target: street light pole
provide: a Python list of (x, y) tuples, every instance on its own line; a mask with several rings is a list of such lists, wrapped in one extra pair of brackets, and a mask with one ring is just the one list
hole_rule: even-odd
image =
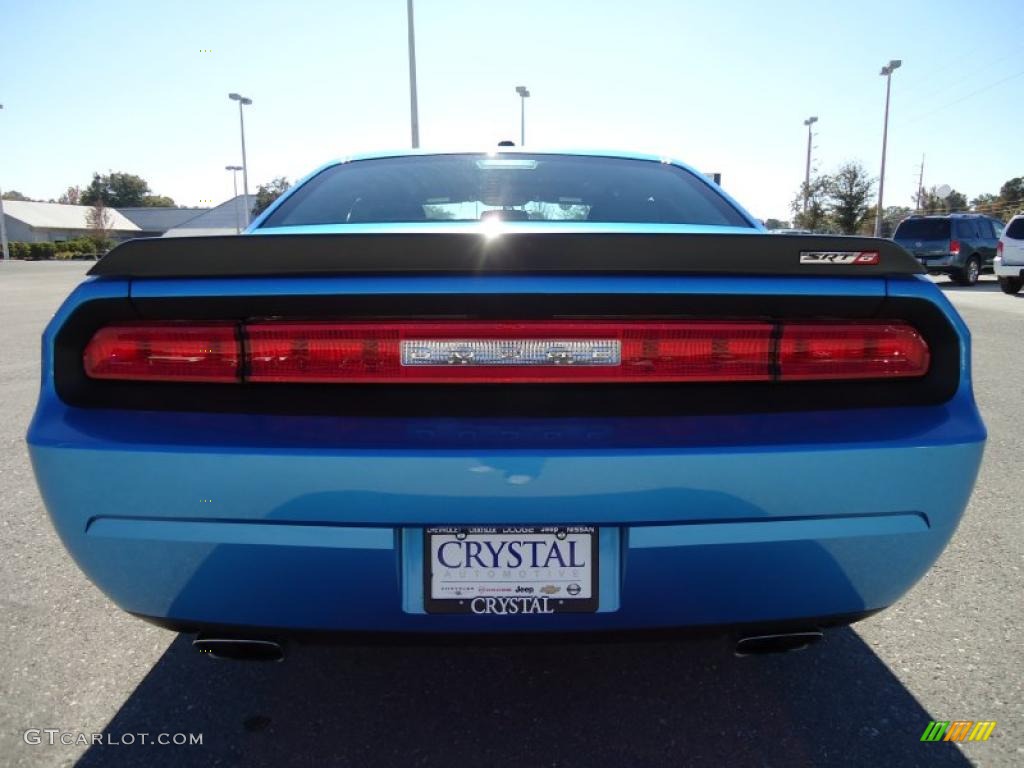
[(419, 129), (416, 72), (413, 0), (407, 0), (408, 51), (409, 67), (410, 97), (411, 139), (412, 148), (419, 148)]
[(819, 119), (815, 116), (811, 116), (803, 122), (808, 129), (807, 149), (805, 175), (804, 199), (803, 210), (805, 214), (808, 206), (810, 189), (809, 185), (811, 165), (812, 141), (812, 130), (811, 126)]
[(251, 210), (249, 199), (249, 192), (247, 176), (247, 163), (245, 142), (244, 119), (243, 107), (252, 104), (252, 99), (244, 97), (237, 93), (229, 93), (229, 99), (239, 102), (239, 108), (241, 139), (242, 168), (243, 176), (243, 190), (245, 206), (245, 224), (247, 228), (250, 222)]
[(242, 170), (242, 166), (227, 165), (224, 169), (232, 172), (234, 194), (233, 199), (236, 223), (236, 235), (241, 233), (239, 208), (238, 207), (237, 171)]
[(881, 69), (880, 75), (887, 77), (885, 108), (883, 128), (883, 137), (878, 199), (876, 210), (875, 237), (881, 237), (883, 214), (883, 198), (887, 142), (887, 135), (892, 73), (901, 66), (901, 60), (891, 60), (888, 65)]
[[(4, 261), (8, 261), (10, 257), (6, 229), (5, 214), (4, 216), (2, 189), (0, 189), (0, 250), (2, 250), (2, 256)], [(3, 105), (0, 103), (0, 109), (3, 109)]]
[(516, 92), (521, 98), (521, 138), (520, 145), (521, 147), (525, 145), (525, 100), (530, 96), (530, 92), (526, 86), (516, 86)]
[(917, 194), (917, 210), (920, 211), (923, 205), (923, 172), (925, 164), (925, 155), (923, 152), (922, 156), (922, 160), (919, 171), (919, 182)]

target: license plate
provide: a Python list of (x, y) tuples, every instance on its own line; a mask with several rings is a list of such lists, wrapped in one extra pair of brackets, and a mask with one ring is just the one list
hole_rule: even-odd
[(424, 575), (425, 610), (429, 613), (458, 613), (502, 615), (506, 616), (596, 611), (598, 603), (598, 565), (597, 528), (589, 526), (538, 526), (534, 527), (434, 527), (425, 530)]

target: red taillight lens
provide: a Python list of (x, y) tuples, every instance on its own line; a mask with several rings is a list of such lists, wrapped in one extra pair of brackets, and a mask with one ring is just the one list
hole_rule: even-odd
[(922, 376), (928, 371), (930, 356), (928, 346), (915, 328), (902, 323), (837, 324), (810, 324), (796, 323), (784, 325), (779, 345), (779, 370), (781, 381), (827, 379), (860, 379)]
[(571, 382), (660, 381), (749, 381), (770, 379), (771, 324), (752, 322), (450, 322), (352, 323), (267, 323), (246, 325), (249, 380), (271, 382), (492, 382), (554, 383)]
[(106, 379), (196, 382), (234, 382), (239, 380), (239, 348), (234, 323), (221, 323), (200, 325), (138, 323), (104, 327), (94, 335), (85, 349), (83, 362), (86, 374), (91, 378)]
[(1002, 240), (999, 240), (996, 247), (997, 255), (1001, 257), (1003, 254), (1004, 248), (1004, 244)]
[(417, 383), (724, 382), (864, 379), (923, 376), (929, 368), (929, 346), (914, 328), (898, 321), (834, 323), (729, 321), (505, 321), (309, 322), (209, 323), (136, 323), (103, 327), (93, 337), (84, 351), (84, 369), (90, 378), (190, 382)]
[(959, 255), (960, 249), (960, 245), (959, 241), (954, 239), (950, 241), (949, 252), (951, 255), (955, 256)]

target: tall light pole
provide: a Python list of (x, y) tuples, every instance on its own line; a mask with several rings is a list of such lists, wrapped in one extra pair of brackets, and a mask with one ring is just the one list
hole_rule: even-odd
[(816, 116), (811, 116), (804, 121), (804, 125), (807, 126), (808, 131), (807, 146), (805, 176), (804, 199), (803, 210), (805, 214), (808, 206), (810, 189), (809, 185), (811, 166), (812, 140), (812, 125), (819, 120)]
[(233, 199), (236, 223), (236, 235), (241, 233), (240, 216), (238, 206), (237, 172), (238, 170), (243, 170), (242, 166), (227, 165), (224, 169), (232, 172), (234, 194)]
[(923, 152), (921, 164), (919, 170), (919, 181), (917, 195), (917, 209), (919, 212), (922, 208), (923, 202), (923, 173), (925, 162), (925, 155)]
[(892, 60), (880, 70), (880, 75), (887, 77), (885, 108), (883, 128), (883, 137), (878, 199), (876, 210), (875, 237), (881, 237), (883, 214), (883, 198), (887, 141), (887, 133), (891, 86), (891, 77), (894, 71), (901, 66), (901, 60)]
[[(3, 207), (2, 189), (0, 189), (0, 250), (2, 250), (2, 256), (4, 261), (9, 260), (10, 256), (7, 238), (5, 218)], [(0, 103), (0, 109), (3, 109), (3, 105)]]
[(516, 92), (521, 98), (521, 138), (520, 145), (521, 147), (525, 145), (525, 102), (526, 98), (530, 97), (530, 92), (526, 86), (516, 86)]
[(413, 0), (407, 0), (408, 51), (409, 67), (410, 97), (411, 142), (414, 149), (419, 147), (419, 130), (416, 73)]
[(247, 228), (250, 222), (250, 213), (251, 209), (249, 199), (249, 191), (247, 177), (247, 164), (245, 142), (244, 120), (243, 107), (253, 103), (251, 99), (244, 97), (237, 93), (229, 93), (229, 99), (239, 102), (239, 108), (241, 139), (242, 167), (243, 177), (243, 190), (245, 206), (245, 224)]

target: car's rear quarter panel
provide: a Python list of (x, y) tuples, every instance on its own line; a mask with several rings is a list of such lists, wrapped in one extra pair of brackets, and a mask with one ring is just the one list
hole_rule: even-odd
[[(100, 588), (128, 611), (181, 622), (333, 630), (474, 631), (561, 629), (593, 630), (777, 621), (854, 614), (889, 606), (919, 579), (949, 541), (964, 510), (980, 463), (985, 434), (971, 392), (968, 331), (935, 287), (923, 278), (623, 277), (452, 277), (90, 280), (69, 299), (45, 333), (41, 400), (28, 436), (33, 463), (52, 520), (72, 555)], [(57, 330), (76, 306), (91, 299), (269, 295), (454, 294), (467, 291), (508, 295), (584, 293), (917, 297), (941, 306), (960, 335), (961, 379), (954, 397), (939, 405), (641, 418), (541, 415), (531, 418), (380, 417), (161, 412), (68, 407), (54, 390), (52, 345)], [(583, 523), (601, 525), (601, 593), (599, 612), (591, 615), (492, 616), (425, 615), (422, 606), (422, 526), (451, 523)]]

